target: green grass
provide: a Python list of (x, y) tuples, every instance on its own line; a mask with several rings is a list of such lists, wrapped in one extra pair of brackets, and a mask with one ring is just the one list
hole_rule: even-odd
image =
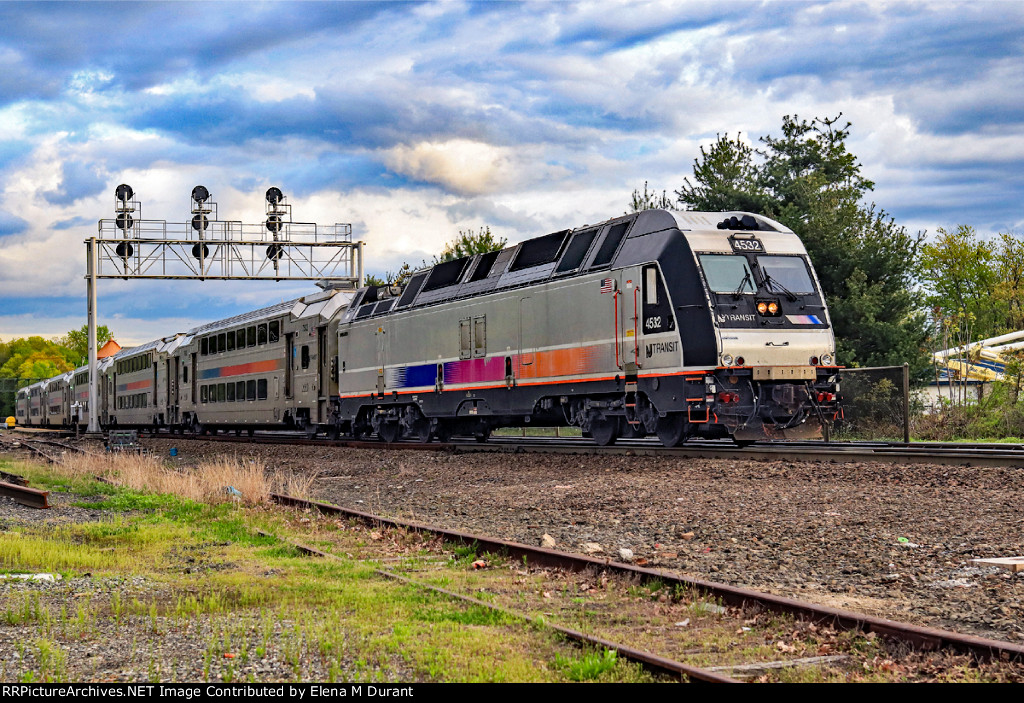
[[(75, 485), (96, 490), (102, 501), (81, 503), (97, 514), (76, 523), (14, 525), (8, 528), (18, 536), (0, 540), (0, 570), (19, 572), (61, 572), (69, 579), (90, 574), (71, 590), (61, 588), (5, 594), (0, 601), (0, 627), (27, 628), (19, 637), (31, 644), (17, 666), (0, 672), (5, 679), (36, 681), (86, 680), (90, 677), (89, 663), (65, 654), (62, 642), (114, 637), (131, 653), (131, 667), (151, 680), (174, 680), (173, 666), (148, 649), (149, 643), (173, 633), (192, 647), (181, 654), (201, 669), (194, 676), (217, 681), (236, 681), (243, 662), (256, 658), (283, 662), (292, 680), (495, 682), (550, 682), (588, 679), (593, 665), (576, 664), (578, 650), (529, 621), (379, 577), (372, 563), (349, 557), (329, 560), (307, 557), (288, 544), (256, 534), (257, 528), (306, 543), (317, 543), (338, 556), (372, 549), (362, 529), (320, 519), (301, 525), (293, 512), (222, 504), (213, 506), (83, 481)], [(476, 557), (477, 545), (457, 546), (456, 560), (433, 560), (430, 570), (479, 578), (470, 565)], [(19, 472), (37, 484), (68, 485), (71, 481), (54, 470), (19, 464)], [(645, 681), (651, 677), (631, 668), (620, 668), (600, 680)], [(421, 535), (398, 535), (415, 558)], [(146, 585), (141, 589), (102, 586), (106, 582), (124, 584), (126, 576)], [(493, 564), (501, 559), (484, 555)]]

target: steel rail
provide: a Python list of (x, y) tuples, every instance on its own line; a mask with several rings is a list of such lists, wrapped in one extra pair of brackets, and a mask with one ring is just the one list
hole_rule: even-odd
[(31, 488), (25, 485), (0, 481), (0, 495), (8, 497), (23, 505), (34, 508), (41, 509), (46, 509), (50, 508), (48, 501), (48, 491), (43, 491)]
[(326, 514), (342, 515), (373, 524), (434, 534), (447, 540), (463, 544), (475, 544), (480, 550), (506, 554), (513, 559), (525, 559), (529, 563), (575, 571), (590, 569), (609, 571), (645, 582), (656, 581), (698, 590), (710, 594), (728, 604), (741, 607), (755, 604), (775, 612), (788, 613), (805, 620), (830, 625), (839, 629), (878, 633), (921, 650), (946, 649), (970, 655), (981, 661), (999, 658), (1024, 662), (1024, 647), (1006, 642), (904, 623), (715, 582), (679, 576), (673, 573), (579, 555), (451, 530), (414, 522), (382, 517), (365, 512), (280, 494), (271, 494), (272, 499), (282, 505), (315, 509)]
[(175, 435), (156, 435), (161, 438), (170, 437), (197, 440), (262, 444), (278, 444), (431, 451), (449, 451), (457, 453), (491, 453), (496, 452), (543, 453), (691, 458), (725, 458), (761, 461), (871, 462), (982, 467), (1024, 467), (1024, 450), (1012, 444), (1008, 449), (970, 446), (966, 449), (954, 444), (929, 444), (920, 446), (896, 444), (786, 443), (765, 443), (743, 448), (723, 442), (705, 441), (669, 448), (648, 440), (628, 440), (612, 446), (598, 446), (584, 439), (492, 438), (487, 442), (459, 441), (445, 443), (401, 441), (393, 443), (385, 443), (378, 440), (312, 439), (291, 436)]
[[(653, 672), (688, 678), (691, 682), (706, 683), (739, 683), (736, 679), (720, 673), (692, 666), (622, 644), (543, 620), (543, 626), (577, 642), (596, 646), (611, 650), (627, 659), (638, 663)], [(383, 577), (494, 611), (528, 623), (536, 623), (537, 620), (526, 614), (420, 581), (383, 569), (374, 569), (375, 573)], [(323, 558), (341, 560), (339, 556), (257, 529), (260, 535), (272, 538), (290, 545), (303, 553)]]

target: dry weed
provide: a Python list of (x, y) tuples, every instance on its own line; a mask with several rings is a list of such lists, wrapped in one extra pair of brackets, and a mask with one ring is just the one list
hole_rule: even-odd
[(78, 476), (97, 477), (125, 487), (157, 494), (172, 494), (194, 501), (208, 503), (235, 501), (250, 505), (268, 502), (272, 491), (303, 497), (310, 495), (314, 477), (269, 471), (261, 460), (242, 460), (236, 457), (220, 457), (204, 461), (194, 468), (168, 466), (154, 456), (115, 453), (104, 455), (69, 455), (64, 457), (61, 466), (66, 473)]

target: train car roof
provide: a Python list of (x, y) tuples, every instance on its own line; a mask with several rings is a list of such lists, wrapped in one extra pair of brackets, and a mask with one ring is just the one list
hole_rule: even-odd
[(329, 289), (221, 320), (204, 324), (190, 330), (177, 340), (168, 351), (190, 342), (198, 336), (243, 325), (254, 324), (286, 314), (296, 319), (318, 318), (323, 321), (329, 320), (340, 310), (348, 305), (352, 297), (350, 292), (333, 289)]
[[(709, 212), (666, 210), (674, 219), (678, 228), (682, 231), (695, 230), (757, 231), (771, 231), (792, 234), (792, 230), (781, 223), (763, 215), (742, 211)], [(734, 216), (739, 224), (743, 223), (745, 218), (747, 223), (753, 222), (755, 226), (730, 226), (729, 222)]]
[(413, 272), (403, 287), (373, 286), (360, 289), (341, 322), (347, 322), (399, 312), (411, 308), (481, 295), (498, 290), (528, 285), (552, 278), (564, 278), (614, 268), (627, 240), (674, 228), (684, 233), (688, 241), (706, 250), (727, 250), (729, 237), (752, 235), (772, 241), (774, 251), (804, 253), (803, 246), (788, 227), (763, 215), (741, 211), (709, 212), (650, 209), (527, 239), (498, 251), (466, 256)]

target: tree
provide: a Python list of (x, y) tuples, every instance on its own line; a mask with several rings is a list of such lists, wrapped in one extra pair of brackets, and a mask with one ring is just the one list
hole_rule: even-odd
[(433, 265), (472, 255), (486, 253), (502, 249), (508, 241), (504, 238), (496, 239), (492, 234), (489, 226), (480, 227), (479, 233), (474, 233), (470, 230), (460, 230), (457, 238), (446, 244), (440, 255), (433, 258)]
[[(70, 330), (65, 336), (58, 339), (57, 343), (69, 350), (71, 355), (68, 359), (78, 366), (88, 361), (88, 323), (77, 330)], [(97, 350), (113, 337), (110, 331), (106, 325), (98, 325), (96, 333), (97, 339)]]
[(676, 207), (675, 203), (667, 195), (664, 189), (659, 197), (655, 191), (648, 191), (648, 182), (645, 180), (642, 194), (639, 189), (634, 190), (631, 199), (630, 208), (627, 213), (639, 212), (644, 210), (653, 209), (672, 209)]
[(920, 275), (928, 290), (927, 300), (937, 321), (958, 319), (971, 320), (974, 334), (980, 338), (992, 336), (1001, 325), (1003, 316), (992, 301), (996, 282), (995, 253), (992, 244), (980, 240), (974, 228), (966, 225), (959, 225), (950, 231), (939, 228), (935, 242), (922, 245)]
[(925, 351), (926, 323), (918, 296), (913, 292), (916, 256), (924, 234), (911, 235), (882, 210), (864, 200), (874, 184), (862, 176), (860, 165), (845, 145), (851, 123), (839, 124), (840, 117), (804, 121), (795, 116), (784, 116), (781, 137), (761, 136), (759, 149), (746, 144), (738, 137), (718, 136), (714, 144), (695, 159), (693, 181), (688, 178), (676, 193), (682, 205), (694, 210), (715, 211), (744, 210), (766, 215), (788, 226), (801, 237), (813, 263), (829, 305), (840, 363), (853, 366), (898, 365), (908, 361), (916, 373), (923, 372), (928, 364)]
[[(489, 227), (480, 227), (479, 233), (474, 233), (470, 230), (459, 230), (459, 236), (445, 244), (444, 248), (440, 254), (434, 256), (431, 263), (422, 262), (422, 268), (435, 265), (467, 256), (499, 250), (503, 248), (508, 240), (504, 238), (495, 238)], [(386, 272), (383, 277), (372, 274), (366, 275), (365, 286), (402, 285), (412, 276), (414, 270), (406, 261), (397, 272)]]

